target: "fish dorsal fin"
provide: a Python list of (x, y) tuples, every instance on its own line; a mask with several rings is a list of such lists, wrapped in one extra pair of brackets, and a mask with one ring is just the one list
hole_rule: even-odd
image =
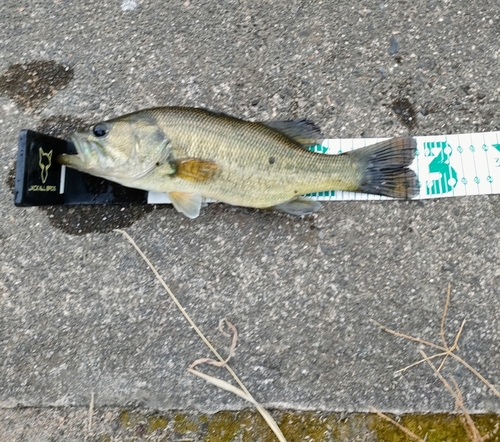
[(202, 203), (202, 196), (198, 194), (178, 192), (169, 192), (168, 195), (172, 203), (176, 210), (182, 213), (188, 217), (192, 219), (199, 217), (200, 210)]
[(178, 177), (189, 181), (198, 182), (206, 181), (212, 177), (218, 169), (217, 164), (211, 161), (192, 158), (187, 158), (183, 159), (179, 159), (175, 161), (175, 171), (174, 175)]
[(281, 121), (277, 121), (263, 122), (261, 123), (283, 134), (292, 139), (304, 147), (312, 146), (321, 143), (323, 136), (319, 127), (311, 121), (306, 119), (297, 119), (299, 120)]

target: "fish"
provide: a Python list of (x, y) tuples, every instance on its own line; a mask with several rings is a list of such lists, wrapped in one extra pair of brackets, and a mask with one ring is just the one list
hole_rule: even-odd
[(74, 133), (71, 139), (75, 146), (77, 154), (63, 154), (57, 158), (60, 164), (133, 188), (166, 193), (177, 210), (190, 218), (198, 217), (205, 197), (231, 205), (273, 210), (300, 216), (318, 211), (322, 204), (302, 196), (310, 193), (334, 190), (361, 192), (409, 200), (418, 193), (419, 185), (416, 174), (408, 167), (415, 157), (416, 143), (412, 137), (397, 137), (356, 150), (335, 155), (327, 155), (311, 151), (307, 148), (321, 143), (323, 136), (318, 126), (306, 119), (264, 122), (251, 122), (208, 109), (173, 106), (147, 109), (97, 123), (87, 131)]

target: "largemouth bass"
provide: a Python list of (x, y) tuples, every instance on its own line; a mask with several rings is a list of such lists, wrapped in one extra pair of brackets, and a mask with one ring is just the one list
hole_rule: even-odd
[(195, 108), (164, 107), (144, 110), (96, 124), (87, 132), (75, 133), (72, 138), (77, 150), (77, 155), (62, 155), (57, 159), (62, 164), (133, 188), (167, 193), (176, 209), (192, 219), (198, 217), (204, 196), (232, 205), (260, 208), (268, 208), (297, 215), (307, 214), (319, 210), (320, 203), (300, 196), (309, 193), (332, 190), (358, 191), (398, 198), (410, 198), (418, 192), (418, 182), (415, 173), (407, 167), (414, 160), (416, 144), (413, 138), (395, 138), (354, 151), (337, 155), (326, 155), (309, 151), (307, 147), (319, 143), (322, 137), (319, 128), (307, 120), (262, 123), (245, 121), (223, 114)]

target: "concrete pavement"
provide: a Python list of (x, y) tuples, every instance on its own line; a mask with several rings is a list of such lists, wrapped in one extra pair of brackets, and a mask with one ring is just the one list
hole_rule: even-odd
[[(306, 116), (318, 123), (329, 138), (443, 134), (500, 130), (500, 1), (339, 2), (155, 1), (3, 1), (0, 7), (0, 84), (2, 176), (0, 187), (0, 407), (12, 417), (12, 407), (87, 407), (94, 391), (96, 408), (213, 412), (248, 408), (244, 401), (205, 383), (186, 372), (191, 361), (209, 355), (131, 246), (111, 229), (124, 227), (149, 256), (199, 326), (223, 353), (229, 341), (214, 329), (224, 316), (237, 326), (240, 336), (232, 366), (258, 401), (269, 408), (334, 412), (367, 412), (370, 404), (390, 413), (453, 412), (454, 400), (424, 364), (400, 375), (393, 372), (419, 359), (415, 345), (381, 331), (371, 319), (397, 330), (439, 343), (439, 329), (448, 281), (453, 285), (446, 332), (451, 341), (464, 317), (468, 320), (461, 336), (459, 354), (492, 383), (500, 387), (500, 295), (499, 196), (449, 198), (424, 202), (331, 202), (313, 216), (302, 218), (216, 204), (205, 208), (197, 220), (189, 220), (168, 207), (126, 207), (14, 208), (11, 181), (19, 129), (30, 128), (65, 136), (78, 127), (146, 107), (165, 105), (203, 106), (253, 120), (286, 119)], [(451, 360), (443, 372), (458, 380), (471, 413), (500, 413), (500, 401), (466, 370)]]

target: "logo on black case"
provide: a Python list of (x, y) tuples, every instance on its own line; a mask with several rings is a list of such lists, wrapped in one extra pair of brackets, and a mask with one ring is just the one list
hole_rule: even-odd
[(51, 149), (51, 151), (47, 153), (46, 154), (40, 146), (39, 151), (39, 164), (41, 171), (41, 180), (44, 185), (46, 181), (48, 176), (48, 169), (50, 168), (51, 164), (52, 156), (53, 152)]

